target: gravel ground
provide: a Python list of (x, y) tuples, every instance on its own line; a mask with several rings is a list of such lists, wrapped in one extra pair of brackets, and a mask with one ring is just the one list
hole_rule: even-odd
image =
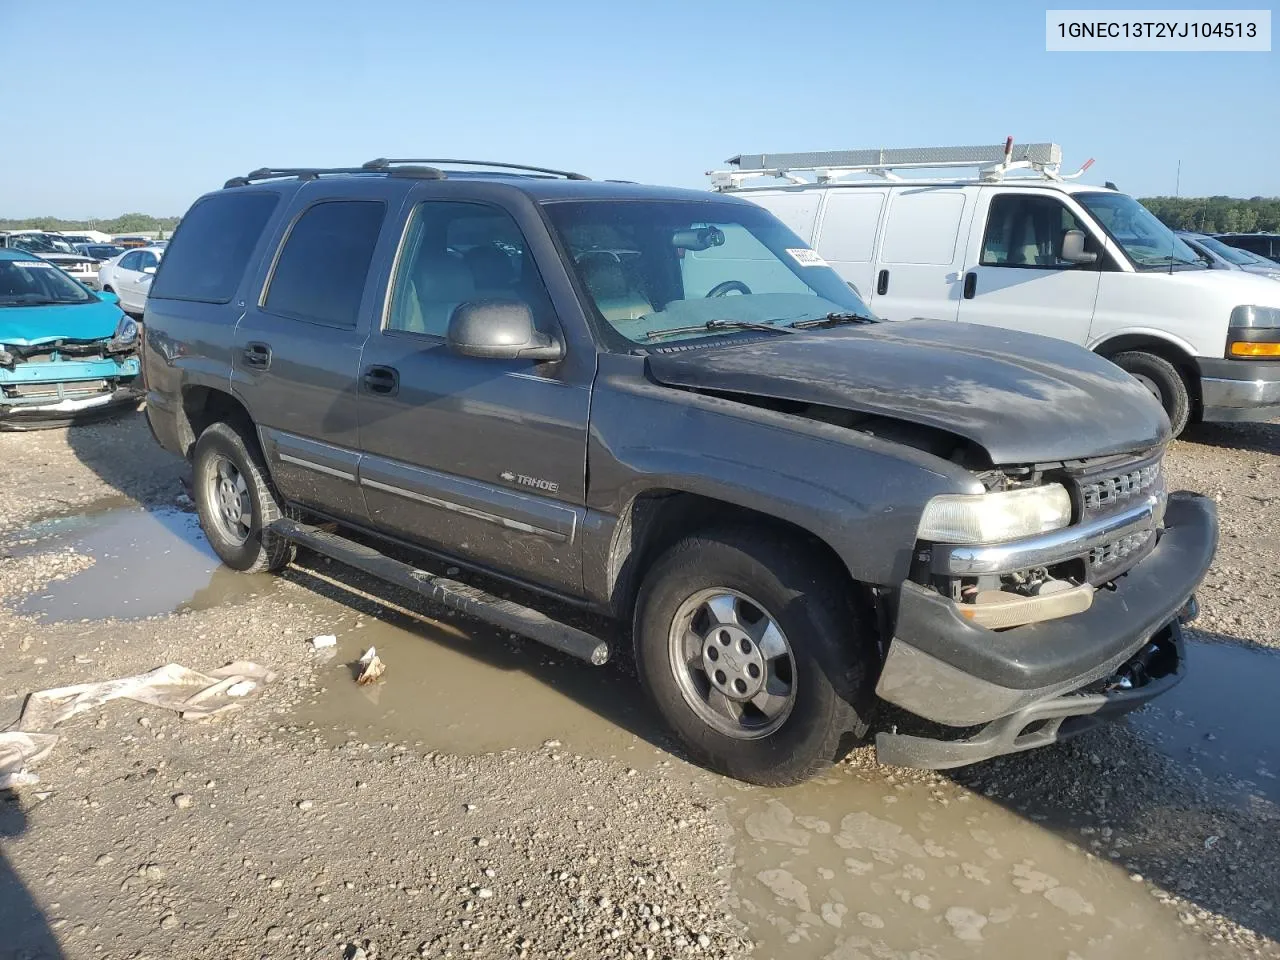
[[(558, 678), (580, 668), (517, 651), (468, 664), (445, 679), (484, 704), (486, 682), (495, 689), (490, 728), (509, 740), (467, 748), (467, 732), (416, 728), (394, 717), (377, 730), (338, 704), (357, 690), (339, 664), (380, 625), (360, 618), (392, 606), (387, 598), (352, 607), (305, 570), (234, 598), (140, 619), (38, 620), (18, 609), (19, 598), (75, 588), (75, 575), (105, 560), (59, 541), (24, 543), (12, 533), (42, 518), (137, 504), (185, 507), (185, 467), (156, 448), (141, 417), (72, 430), (0, 436), (0, 639), (0, 726), (32, 690), (137, 673), (172, 660), (200, 670), (243, 658), (270, 665), (280, 676), (240, 712), (199, 723), (122, 701), (60, 727), (64, 738), (39, 768), (42, 783), (0, 799), (0, 957), (725, 957), (936, 958), (999, 954), (1086, 958), (1280, 956), (1280, 839), (1274, 795), (1151, 744), (1164, 715), (1118, 725), (1063, 746), (944, 775), (879, 768), (863, 749), (822, 781), (789, 791), (762, 791), (711, 776), (665, 751), (662, 736), (612, 703), (634, 702), (632, 680), (621, 670), (600, 671), (598, 701), (565, 709)], [(1222, 547), (1204, 591), (1196, 638), (1254, 649), (1280, 645), (1280, 426), (1200, 428), (1174, 446), (1168, 465), (1174, 484), (1214, 495), (1222, 516)], [(512, 699), (528, 695), (566, 730), (547, 737)], [(339, 659), (324, 662), (304, 640), (320, 633), (339, 633)], [(392, 646), (385, 707), (410, 661)], [(336, 705), (333, 725), (316, 721), (326, 703)]]

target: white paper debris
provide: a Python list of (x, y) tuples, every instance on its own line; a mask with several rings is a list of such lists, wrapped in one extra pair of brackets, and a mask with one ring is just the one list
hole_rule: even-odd
[(370, 647), (360, 658), (358, 662), (363, 668), (356, 681), (360, 685), (367, 685), (376, 682), (386, 670), (385, 664), (378, 658), (375, 647)]

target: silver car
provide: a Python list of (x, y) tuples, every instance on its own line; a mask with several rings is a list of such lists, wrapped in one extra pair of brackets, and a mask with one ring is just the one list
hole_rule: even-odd
[(1178, 231), (1178, 236), (1201, 256), (1208, 261), (1212, 269), (1240, 270), (1261, 275), (1280, 280), (1280, 264), (1266, 258), (1243, 249), (1231, 246), (1214, 237), (1187, 231)]

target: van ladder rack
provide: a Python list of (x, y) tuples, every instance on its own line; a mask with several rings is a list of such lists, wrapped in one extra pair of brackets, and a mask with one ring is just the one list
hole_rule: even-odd
[[(1061, 147), (1054, 143), (1035, 143), (1015, 146), (1010, 136), (1003, 145), (903, 148), (880, 148), (839, 151), (737, 155), (726, 161), (733, 169), (708, 171), (714, 190), (721, 191), (740, 189), (747, 180), (763, 177), (783, 179), (798, 185), (824, 184), (855, 174), (868, 174), (892, 181), (903, 181), (894, 171), (911, 169), (978, 168), (978, 181), (999, 182), (1010, 171), (1029, 170), (1044, 179), (1060, 181), (1078, 178), (1094, 162), (1091, 158), (1075, 174), (1061, 174)], [(813, 174), (814, 180), (803, 177), (801, 173)]]
[(457, 159), (398, 159), (378, 158), (364, 163), (363, 169), (367, 171), (385, 170), (392, 164), (431, 164), (485, 167), (529, 172), (561, 177), (571, 180), (591, 180), (584, 174), (543, 167), (512, 163)]

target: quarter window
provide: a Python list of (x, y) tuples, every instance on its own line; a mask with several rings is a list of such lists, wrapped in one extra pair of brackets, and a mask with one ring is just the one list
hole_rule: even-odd
[(197, 202), (186, 214), (166, 249), (164, 264), (148, 292), (148, 299), (170, 299), (217, 303), (229, 303), (239, 286), (243, 272), (279, 199), (275, 192), (258, 190), (245, 192), (227, 192), (211, 195)]
[(318, 203), (306, 210), (292, 227), (278, 257), (264, 304), (266, 311), (289, 317), (340, 327), (355, 327), (369, 268), (385, 214), (385, 205), (379, 201), (327, 201)]
[[(1011, 193), (996, 196), (991, 200), (980, 265), (1034, 269), (1068, 269), (1083, 266), (1060, 258), (1064, 234), (1073, 229), (1086, 234), (1086, 249), (1097, 252), (1092, 238), (1078, 219), (1067, 207), (1054, 197)], [(1088, 270), (1094, 265), (1083, 265)]]
[(386, 326), (388, 330), (445, 337), (453, 310), (462, 303), (484, 299), (520, 300), (528, 305), (539, 329), (549, 332), (554, 326), (554, 314), (550, 299), (522, 232), (510, 214), (498, 208), (482, 204), (447, 201), (427, 201), (415, 208), (396, 272)]

